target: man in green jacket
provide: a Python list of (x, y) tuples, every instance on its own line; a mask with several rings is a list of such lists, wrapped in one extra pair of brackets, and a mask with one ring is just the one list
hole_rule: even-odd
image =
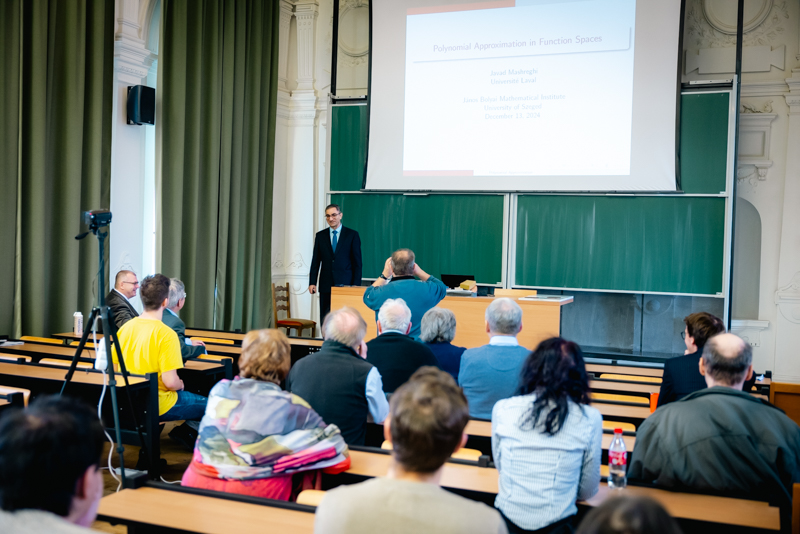
[(742, 385), (752, 372), (752, 348), (734, 334), (721, 334), (710, 338), (705, 347), (698, 365), (708, 387), (657, 410), (640, 426), (628, 473), (629, 477), (669, 488), (684, 489), (769, 501), (785, 505), (791, 502), (792, 484), (800, 481), (800, 428), (779, 409), (765, 401), (742, 391)]

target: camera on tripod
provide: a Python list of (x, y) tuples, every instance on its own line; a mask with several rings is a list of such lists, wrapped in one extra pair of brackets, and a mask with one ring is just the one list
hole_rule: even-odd
[(110, 210), (99, 209), (101, 210), (93, 210), (84, 212), (84, 223), (88, 226), (91, 231), (95, 231), (105, 226), (109, 225), (112, 219), (112, 214)]

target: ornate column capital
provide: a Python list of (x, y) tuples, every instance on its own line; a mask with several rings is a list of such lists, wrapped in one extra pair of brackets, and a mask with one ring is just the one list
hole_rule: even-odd
[(795, 115), (800, 114), (800, 68), (792, 70), (792, 77), (786, 79), (786, 82), (789, 87), (789, 93), (785, 96), (786, 102), (790, 109), (790, 115)]
[(118, 80), (125, 83), (138, 84), (147, 76), (155, 57), (145, 46), (144, 41), (140, 38), (141, 28), (139, 21), (140, 13), (140, 0), (118, 0), (116, 4), (116, 20), (117, 24), (115, 36), (114, 51), (114, 69)]

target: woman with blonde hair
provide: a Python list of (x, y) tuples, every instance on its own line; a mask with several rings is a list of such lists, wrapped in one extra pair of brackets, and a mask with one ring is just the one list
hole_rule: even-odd
[[(336, 425), (326, 425), (320, 416), (299, 396), (281, 390), (280, 384), (290, 370), (290, 347), (287, 337), (281, 331), (270, 329), (249, 332), (244, 338), (239, 362), (240, 374), (232, 380), (221, 380), (211, 391), (205, 415), (202, 420), (192, 460), (182, 479), (182, 485), (199, 488), (289, 501), (296, 496), (292, 488), (302, 489), (314, 485), (318, 469), (336, 466), (345, 467), (349, 464), (348, 449)], [(292, 479), (299, 472), (303, 480)]]

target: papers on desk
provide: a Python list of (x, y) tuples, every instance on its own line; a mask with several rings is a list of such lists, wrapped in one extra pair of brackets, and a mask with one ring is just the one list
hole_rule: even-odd
[(10, 346), (17, 346), (24, 345), (24, 341), (3, 341), (0, 345), (1, 346), (5, 347)]
[(518, 300), (525, 301), (540, 301), (555, 302), (559, 302), (559, 303), (568, 301), (572, 299), (572, 296), (548, 295), (530, 295), (532, 296), (519, 297)]
[(478, 293), (467, 290), (457, 289), (447, 289), (446, 294), (448, 296), (476, 297)]

